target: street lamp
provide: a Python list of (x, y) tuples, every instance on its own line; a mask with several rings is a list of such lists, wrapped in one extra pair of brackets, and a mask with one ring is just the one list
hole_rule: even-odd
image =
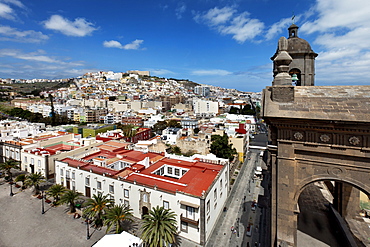
[(46, 213), (45, 212), (44, 207), (44, 192), (45, 191), (41, 190), (41, 194), (42, 198), (41, 197), (42, 203), (42, 214)]
[(13, 182), (11, 181), (9, 182), (10, 186), (10, 196), (13, 196), (14, 194), (12, 190), (12, 186)]
[(88, 241), (90, 239), (89, 226), (90, 221), (88, 217), (86, 215), (86, 221), (85, 219), (86, 224), (87, 238)]

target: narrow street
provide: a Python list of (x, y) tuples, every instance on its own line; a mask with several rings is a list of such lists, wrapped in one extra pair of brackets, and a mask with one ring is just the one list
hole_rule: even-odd
[[(213, 232), (206, 245), (207, 247), (222, 246), (233, 246), (237, 247), (248, 246), (253, 246), (252, 244), (260, 242), (260, 231), (259, 227), (262, 210), (257, 204), (252, 211), (252, 203), (258, 201), (258, 197), (263, 194), (264, 190), (261, 185), (261, 180), (254, 178), (254, 171), (261, 160), (260, 155), (260, 150), (251, 149), (249, 153), (231, 190), (227, 203), (227, 211), (222, 213)], [(261, 144), (266, 143), (260, 140), (266, 139), (265, 135), (258, 139)], [(246, 234), (249, 229), (251, 229), (250, 233)], [(236, 230), (232, 231), (232, 227)]]

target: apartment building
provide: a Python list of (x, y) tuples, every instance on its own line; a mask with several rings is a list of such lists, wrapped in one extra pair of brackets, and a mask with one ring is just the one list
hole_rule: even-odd
[(150, 209), (156, 206), (162, 206), (175, 212), (179, 235), (203, 246), (212, 233), (216, 222), (224, 207), (229, 192), (229, 166), (228, 162), (222, 165), (216, 164), (221, 162), (194, 159), (178, 156), (165, 156), (159, 153), (143, 152), (132, 150), (123, 150), (119, 143), (111, 141), (100, 146), (100, 151), (77, 160), (71, 157), (56, 161), (56, 183), (78, 191), (89, 197), (97, 193), (108, 194), (118, 204), (129, 205), (135, 217), (141, 218), (148, 213)]

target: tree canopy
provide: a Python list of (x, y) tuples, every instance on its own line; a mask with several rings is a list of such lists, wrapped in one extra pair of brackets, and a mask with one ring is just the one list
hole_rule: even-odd
[(223, 136), (217, 135), (212, 135), (211, 138), (212, 143), (211, 144), (210, 148), (210, 152), (216, 155), (217, 157), (232, 160), (235, 154), (237, 153), (235, 148), (232, 147), (232, 144), (229, 144), (228, 139), (228, 137), (225, 133)]

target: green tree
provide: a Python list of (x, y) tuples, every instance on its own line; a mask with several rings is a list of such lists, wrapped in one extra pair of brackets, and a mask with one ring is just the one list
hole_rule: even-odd
[(46, 194), (53, 197), (54, 199), (54, 205), (57, 205), (59, 202), (61, 196), (66, 192), (66, 188), (62, 185), (58, 184), (54, 184), (47, 190)]
[(103, 194), (99, 192), (98, 194), (93, 194), (93, 197), (87, 200), (85, 204), (86, 208), (85, 208), (83, 213), (87, 216), (95, 219), (95, 224), (98, 228), (99, 227), (103, 226), (103, 216), (106, 212), (107, 209), (113, 204), (112, 200), (108, 198), (111, 195), (103, 195)]
[(176, 215), (174, 212), (169, 210), (162, 207), (157, 206), (151, 210), (150, 210), (149, 214), (144, 216), (142, 227), (142, 239), (145, 243), (147, 247), (163, 247), (175, 243), (175, 237), (177, 232)]
[(246, 105), (245, 105), (241, 111), (241, 114), (244, 115), (254, 115), (256, 114), (255, 110), (251, 107), (252, 106), (248, 104)]
[(153, 130), (155, 132), (161, 134), (163, 130), (167, 128), (167, 122), (165, 121), (158, 121), (155, 125), (154, 123)]
[(21, 188), (24, 189), (25, 189), (25, 187), (24, 183), (26, 179), (26, 174), (22, 174), (18, 175), (15, 179), (15, 182), (21, 182), (22, 184)]
[(223, 136), (217, 135), (212, 135), (211, 138), (212, 143), (211, 144), (210, 148), (210, 152), (216, 155), (217, 157), (222, 158), (228, 159), (231, 161), (236, 153), (237, 153), (235, 149), (236, 148), (232, 148), (232, 144), (229, 144), (228, 140), (228, 136), (224, 133), (224, 135)]
[(229, 114), (239, 114), (240, 113), (240, 109), (236, 107), (232, 106), (231, 107), (229, 111)]
[(174, 146), (170, 149), (172, 149), (172, 152), (178, 155), (181, 155), (181, 150), (178, 146)]
[(130, 212), (132, 211), (128, 206), (124, 205), (114, 205), (114, 206), (108, 209), (106, 214), (105, 217), (104, 223), (107, 227), (107, 231), (108, 233), (113, 226), (115, 229), (115, 233), (118, 234), (122, 232), (123, 231), (122, 226), (122, 222), (125, 221), (133, 221), (132, 217), (133, 217), (132, 213)]
[(0, 170), (4, 171), (9, 178), (9, 180), (12, 180), (12, 174), (11, 169), (19, 169), (19, 162), (13, 159), (10, 159), (4, 162), (5, 163), (0, 163)]
[(170, 120), (167, 122), (167, 127), (180, 128), (182, 128), (181, 123), (176, 120), (172, 120), (174, 119)]
[(26, 176), (25, 182), (24, 184), (29, 187), (34, 187), (34, 195), (40, 194), (39, 193), (39, 187), (41, 183), (45, 181), (45, 177), (39, 172), (35, 173), (33, 173)]
[(76, 211), (76, 202), (82, 195), (83, 194), (74, 190), (67, 190), (61, 197), (59, 203), (62, 204), (69, 204), (70, 209), (70, 213), (75, 213)]

